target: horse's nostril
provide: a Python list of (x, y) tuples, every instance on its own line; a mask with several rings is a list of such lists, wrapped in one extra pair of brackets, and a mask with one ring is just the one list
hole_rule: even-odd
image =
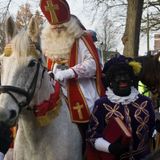
[(12, 119), (16, 117), (16, 111), (15, 110), (11, 110), (10, 113), (10, 119)]

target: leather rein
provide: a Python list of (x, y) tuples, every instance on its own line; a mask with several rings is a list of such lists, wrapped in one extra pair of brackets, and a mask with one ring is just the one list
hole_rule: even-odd
[[(21, 112), (21, 111), (25, 106), (29, 105), (34, 95), (37, 83), (39, 71), (40, 69), (40, 64), (42, 67), (41, 63), (41, 59), (39, 59), (37, 63), (37, 66), (35, 74), (31, 83), (27, 91), (18, 87), (7, 85), (0, 85), (0, 93), (5, 93), (9, 94), (18, 106), (19, 108), (19, 112)], [(22, 95), (26, 97), (25, 101), (19, 102), (17, 98), (15, 97), (13, 93), (18, 93), (16, 94)], [(43, 72), (42, 75), (44, 72), (43, 70)], [(43, 74), (42, 77), (43, 79)], [(45, 71), (45, 68), (44, 69)]]

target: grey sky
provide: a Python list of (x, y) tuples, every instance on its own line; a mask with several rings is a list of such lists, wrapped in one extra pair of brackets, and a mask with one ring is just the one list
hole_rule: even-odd
[[(95, 30), (94, 29), (99, 26), (95, 23), (91, 23), (90, 11), (87, 11), (86, 6), (83, 5), (83, 0), (67, 0), (68, 4), (69, 3), (71, 11), (71, 13), (76, 15), (81, 21), (87, 29), (91, 29)], [(27, 3), (29, 3), (31, 4), (31, 8), (33, 11), (37, 9), (39, 9), (39, 1), (41, 0), (11, 0), (13, 1), (11, 6), (10, 9), (11, 14), (16, 14), (17, 10), (18, 10), (20, 5)], [(146, 41), (145, 37), (143, 38), (141, 38), (140, 45), (140, 53), (143, 54), (146, 52), (147, 48)], [(123, 49), (123, 45), (121, 44), (121, 40), (119, 40), (120, 44), (117, 48), (121, 53)], [(153, 49), (153, 36), (151, 36), (150, 47), (150, 49)], [(5, 0), (0, 0), (0, 5), (3, 4), (5, 4)]]
[[(82, 22), (86, 27), (87, 28), (93, 29), (96, 27), (91, 23), (89, 15), (84, 7), (83, 2), (83, 0), (67, 0), (68, 4), (69, 3), (71, 11), (71, 13), (76, 15)], [(34, 12), (34, 10), (39, 8), (39, 5), (38, 0), (11, 0), (13, 1), (11, 5), (10, 10), (11, 14), (16, 14), (17, 11), (22, 4), (29, 3), (31, 4), (31, 8)], [(0, 0), (0, 1), (0, 5), (2, 2), (1, 1), (5, 1), (4, 0)], [(5, 2), (3, 3), (4, 5), (5, 3)]]

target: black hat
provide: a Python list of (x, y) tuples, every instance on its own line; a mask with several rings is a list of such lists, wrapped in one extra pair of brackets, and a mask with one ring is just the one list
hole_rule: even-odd
[(110, 82), (111, 81), (114, 74), (119, 70), (123, 70), (127, 71), (132, 79), (134, 84), (133, 85), (137, 86), (137, 73), (139, 73), (141, 69), (141, 67), (140, 63), (136, 62), (130, 57), (126, 57), (122, 55), (119, 55), (119, 56), (112, 58), (108, 61), (105, 64), (103, 70), (104, 75), (105, 73), (104, 83), (105, 87), (108, 87)]

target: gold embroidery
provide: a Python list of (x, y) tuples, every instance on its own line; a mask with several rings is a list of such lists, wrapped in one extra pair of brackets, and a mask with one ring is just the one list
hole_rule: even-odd
[[(137, 121), (139, 124), (137, 128), (136, 133), (140, 141), (139, 146), (138, 144), (138, 148), (139, 148), (144, 145), (144, 139), (142, 134), (141, 132), (144, 128), (146, 131), (147, 132), (148, 132), (148, 128), (147, 124), (149, 120), (149, 113), (146, 108), (147, 104), (147, 101), (145, 101), (140, 104), (134, 103), (136, 102), (132, 103), (134, 105), (132, 106), (136, 108), (136, 110), (134, 116)], [(143, 114), (144, 116), (142, 117), (141, 115)]]
[(59, 58), (55, 58), (54, 61), (55, 63), (59, 64), (63, 64), (68, 65), (68, 59)]
[(51, 1), (47, 1), (47, 6), (45, 6), (45, 10), (49, 12), (51, 17), (51, 22), (53, 23), (57, 23), (58, 22), (58, 18), (57, 18), (55, 10), (59, 10), (59, 6), (57, 4), (53, 5)]
[[(4, 56), (8, 57), (11, 56), (13, 51), (14, 51), (12, 48), (12, 43), (11, 45), (10, 43), (6, 45), (4, 49)], [(35, 45), (31, 43), (30, 45), (29, 52), (27, 55), (30, 55), (35, 57), (36, 59), (38, 56)]]
[(112, 107), (104, 103), (103, 105), (107, 111), (106, 118), (105, 117), (106, 120), (112, 117), (112, 116), (116, 116), (122, 118), (120, 119), (124, 119), (124, 117), (119, 111), (119, 106), (120, 105), (116, 104)]
[(74, 110), (77, 110), (78, 114), (80, 119), (83, 119), (82, 108), (85, 106), (78, 104), (80, 103), (76, 103), (76, 106), (73, 107)]

